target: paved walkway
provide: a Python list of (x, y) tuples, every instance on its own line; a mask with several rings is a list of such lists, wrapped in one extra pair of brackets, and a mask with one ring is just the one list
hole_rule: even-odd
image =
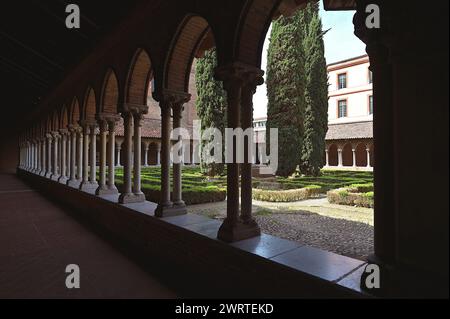
[[(0, 174), (0, 299), (5, 298), (174, 298), (177, 294), (118, 251), (107, 242), (69, 215), (69, 211), (58, 206), (30, 188), (15, 176)], [(77, 264), (80, 268), (80, 289), (67, 289), (65, 285), (66, 277), (65, 269), (68, 264)]]
[[(366, 261), (368, 255), (373, 252), (373, 209), (360, 207), (330, 204), (325, 197), (301, 201), (282, 203), (274, 203), (253, 200), (252, 211), (262, 231), (268, 234), (350, 257)], [(202, 215), (221, 220), (226, 217), (226, 201), (188, 206), (189, 212)]]

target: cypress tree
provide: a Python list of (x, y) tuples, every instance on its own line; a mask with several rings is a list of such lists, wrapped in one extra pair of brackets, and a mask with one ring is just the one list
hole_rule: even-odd
[(301, 11), (290, 17), (280, 17), (273, 23), (268, 51), (267, 80), (268, 110), (266, 143), (269, 148), (269, 136), (271, 128), (278, 128), (278, 167), (276, 175), (283, 176), (288, 176), (295, 172), (296, 168), (300, 161), (300, 154), (303, 132), (303, 120), (305, 105), (305, 98), (304, 94), (305, 84), (304, 59), (301, 37)]
[(306, 80), (305, 95), (306, 105), (304, 121), (304, 131), (303, 144), (301, 150), (301, 156), (300, 169), (303, 174), (316, 176), (320, 174), (320, 170), (324, 165), (325, 136), (328, 129), (328, 79), (324, 54), (323, 34), (321, 20), (319, 16), (319, 12), (318, 3), (310, 3), (304, 11), (304, 19), (305, 24), (303, 40), (303, 46), (305, 54), (305, 64)]
[[(226, 93), (223, 88), (222, 82), (214, 80), (214, 72), (217, 65), (217, 58), (215, 49), (212, 50), (206, 51), (203, 57), (197, 60), (196, 67), (196, 85), (198, 97), (196, 101), (196, 107), (197, 113), (201, 121), (201, 132), (208, 128), (216, 128), (220, 130), (223, 137), (226, 121)], [(205, 164), (205, 158), (202, 158), (201, 168), (203, 173), (212, 176), (222, 174), (224, 170), (224, 163), (215, 163)], [(202, 141), (202, 148), (207, 142), (209, 141)]]

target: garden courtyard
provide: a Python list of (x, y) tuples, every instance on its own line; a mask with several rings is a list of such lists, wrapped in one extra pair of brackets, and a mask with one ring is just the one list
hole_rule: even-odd
[[(373, 172), (335, 171), (323, 170), (319, 177), (310, 177), (295, 175), (287, 178), (277, 177), (253, 179), (253, 214), (261, 228), (262, 232), (354, 258), (364, 260), (373, 250), (373, 201)], [(198, 167), (184, 166), (183, 171), (183, 198), (188, 206), (188, 212), (205, 216), (216, 219), (224, 219), (226, 215), (226, 175), (212, 177), (204, 176)], [(160, 190), (160, 167), (147, 167), (142, 169), (142, 190), (149, 201), (158, 201)], [(121, 187), (123, 173), (120, 168), (116, 170), (117, 186)]]

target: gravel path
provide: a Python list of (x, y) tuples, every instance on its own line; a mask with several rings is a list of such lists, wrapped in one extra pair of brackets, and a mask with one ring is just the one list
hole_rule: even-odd
[[(274, 203), (253, 201), (253, 213), (263, 232), (279, 237), (299, 242), (303, 244), (323, 249), (354, 258), (365, 260), (373, 250), (373, 209), (329, 204), (326, 198), (320, 198), (288, 203)], [(194, 205), (188, 207), (189, 212), (223, 220), (226, 214), (226, 202)]]

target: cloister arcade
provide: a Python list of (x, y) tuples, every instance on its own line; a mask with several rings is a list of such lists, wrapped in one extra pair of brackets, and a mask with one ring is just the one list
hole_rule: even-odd
[[(215, 47), (219, 56), (215, 77), (222, 82), (227, 95), (229, 128), (252, 127), (252, 98), (257, 86), (263, 83), (263, 72), (260, 68), (263, 43), (271, 21), (281, 14), (289, 15), (306, 5), (304, 0), (257, 0), (235, 1), (187, 0), (183, 1), (146, 1), (141, 3), (114, 32), (98, 45), (23, 121), (19, 144), (20, 157), (18, 171), (41, 181), (63, 184), (95, 196), (117, 196), (116, 205), (145, 202), (145, 197), (141, 189), (141, 169), (148, 140), (143, 141), (141, 129), (148, 106), (149, 82), (154, 80), (153, 98), (158, 102), (161, 110), (161, 144), (156, 161), (161, 167), (161, 197), (154, 212), (156, 218), (186, 214), (182, 191), (181, 164), (171, 162), (171, 144), (181, 139), (171, 140), (171, 130), (181, 126), (183, 105), (190, 100), (189, 75), (194, 58), (202, 56), (204, 51)], [(355, 33), (366, 45), (373, 75), (374, 117), (374, 145), (365, 142), (348, 144), (335, 143), (327, 145), (329, 166), (373, 165), (375, 178), (374, 253), (369, 262), (380, 265), (382, 272), (382, 295), (419, 295), (425, 291), (429, 294), (448, 294), (448, 201), (440, 200), (430, 203), (431, 198), (448, 199), (448, 180), (432, 179), (429, 171), (448, 176), (448, 153), (418, 157), (417, 150), (433, 150), (428, 143), (433, 140), (437, 145), (448, 145), (448, 71), (448, 63), (448, 42), (446, 47), (432, 35), (437, 31), (448, 32), (448, 25), (432, 27), (434, 23), (442, 23), (441, 14), (447, 11), (442, 1), (425, 10), (420, 10), (426, 4), (406, 5), (404, 1), (364, 0), (325, 1), (325, 10), (357, 9), (354, 17)], [(230, 243), (260, 235), (260, 229), (252, 215), (252, 165), (248, 158), (244, 164), (227, 163), (227, 215), (216, 235), (219, 240)], [(378, 3), (381, 8), (381, 30), (368, 29), (365, 24), (367, 3)], [(123, 186), (120, 193), (115, 184), (114, 173), (118, 161), (123, 167)], [(210, 250), (211, 260), (222, 261), (219, 252)], [(433, 190), (417, 188), (418, 179), (425, 185), (434, 185)], [(427, 103), (433, 107), (433, 112), (420, 112)], [(116, 139), (118, 130), (123, 130), (123, 139)], [(323, 288), (323, 279), (314, 283)], [(415, 28), (405, 28), (412, 20)], [(431, 170), (416, 170), (423, 166)], [(190, 255), (182, 255), (190, 262)], [(320, 260), (324, 265), (331, 260)], [(182, 246), (180, 239), (176, 244)]]
[(325, 169), (343, 169), (364, 170), (372, 171), (374, 164), (373, 140), (359, 140), (351, 141), (347, 140), (327, 141), (325, 152)]

